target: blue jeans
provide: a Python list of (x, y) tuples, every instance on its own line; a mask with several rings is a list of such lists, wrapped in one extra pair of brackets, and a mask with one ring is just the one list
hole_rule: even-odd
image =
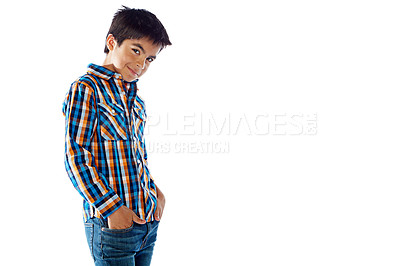
[(150, 264), (156, 239), (159, 222), (157, 221), (150, 222), (142, 225), (135, 223), (130, 227), (126, 229), (109, 229), (106, 221), (96, 218), (90, 218), (85, 224), (85, 231), (88, 244), (96, 266), (108, 265), (129, 266), (149, 266)]

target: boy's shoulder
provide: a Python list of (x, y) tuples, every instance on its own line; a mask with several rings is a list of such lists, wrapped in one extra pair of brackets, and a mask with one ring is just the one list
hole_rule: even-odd
[(75, 92), (91, 95), (95, 94), (95, 89), (96, 91), (98, 86), (93, 76), (89, 73), (85, 73), (85, 74), (79, 77), (71, 83), (70, 87), (64, 98), (62, 110), (65, 117), (67, 110), (67, 109), (71, 100), (72, 96)]
[(100, 66), (93, 64), (89, 64), (87, 70), (87, 72), (83, 75), (77, 78), (72, 84), (77, 84), (85, 86), (94, 89), (104, 85), (101, 84), (103, 79), (107, 81), (114, 76), (114, 73), (101, 66)]
[(90, 88), (90, 89), (94, 89), (98, 87), (98, 80), (97, 82), (95, 76), (89, 73), (85, 73), (85, 74), (77, 78), (72, 84), (73, 85), (79, 85)]
[(86, 74), (78, 78), (73, 82), (71, 87), (74, 87), (74, 85), (77, 87), (79, 87), (91, 90), (95, 90), (97, 86), (96, 82), (94, 82), (93, 78), (89, 76), (91, 75)]

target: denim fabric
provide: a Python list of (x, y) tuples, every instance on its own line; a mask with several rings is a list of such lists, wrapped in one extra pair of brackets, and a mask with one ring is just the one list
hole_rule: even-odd
[(150, 264), (157, 235), (157, 231), (159, 223), (158, 221), (149, 222), (142, 225), (135, 223), (130, 227), (126, 229), (109, 229), (105, 221), (95, 217), (88, 220), (85, 224), (85, 231), (88, 244), (96, 266), (99, 265), (138, 266), (149, 266)]

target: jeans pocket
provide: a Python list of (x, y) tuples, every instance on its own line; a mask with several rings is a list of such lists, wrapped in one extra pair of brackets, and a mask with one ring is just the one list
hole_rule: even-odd
[(84, 224), (85, 228), (85, 233), (88, 245), (93, 259), (94, 259), (93, 248), (93, 235), (94, 227), (93, 223), (89, 223), (89, 222)]
[(134, 223), (131, 223), (133, 224), (129, 227), (124, 229), (111, 229), (106, 227), (102, 227), (101, 230), (104, 232), (119, 234), (123, 233), (127, 233), (133, 230), (134, 226)]
[(113, 258), (132, 256), (138, 251), (141, 245), (143, 236), (138, 231), (134, 223), (131, 227), (124, 229), (111, 229), (104, 227), (101, 228), (101, 244), (102, 254), (104, 259)]

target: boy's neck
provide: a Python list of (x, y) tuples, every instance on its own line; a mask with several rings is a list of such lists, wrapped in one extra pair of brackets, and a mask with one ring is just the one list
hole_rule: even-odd
[(114, 66), (111, 62), (110, 57), (109, 59), (109, 55), (108, 53), (104, 61), (102, 66), (108, 69), (109, 70), (114, 71), (112, 72), (117, 72)]

